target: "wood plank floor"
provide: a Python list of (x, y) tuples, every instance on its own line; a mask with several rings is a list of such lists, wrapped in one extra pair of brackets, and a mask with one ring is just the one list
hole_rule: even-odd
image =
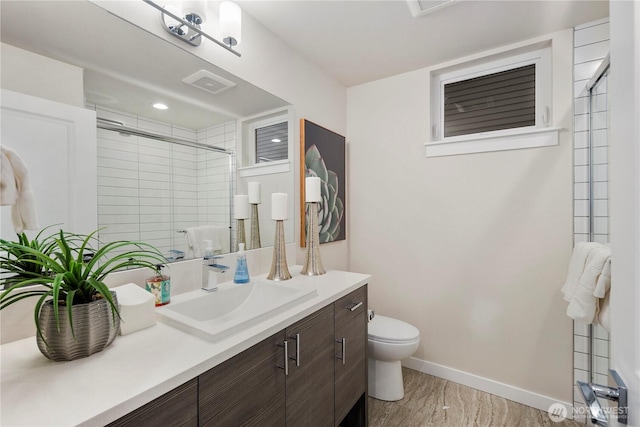
[(571, 419), (556, 423), (552, 421), (546, 412), (533, 408), (459, 384), (406, 368), (403, 369), (405, 396), (402, 400), (395, 402), (383, 402), (369, 397), (369, 427), (385, 426), (390, 427), (400, 426), (404, 427), (447, 426), (483, 426), (552, 427), (558, 426), (585, 427)]

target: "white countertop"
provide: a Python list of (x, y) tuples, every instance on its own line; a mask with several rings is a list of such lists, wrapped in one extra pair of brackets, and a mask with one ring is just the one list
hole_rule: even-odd
[(299, 265), (289, 268), (294, 278), (283, 283), (317, 289), (317, 296), (230, 337), (214, 343), (196, 337), (161, 323), (149, 328), (116, 338), (109, 347), (88, 357), (68, 362), (53, 362), (41, 354), (33, 337), (13, 342), (0, 346), (0, 426), (61, 426), (80, 425), (95, 426), (109, 423), (203, 373), (284, 328), (367, 283), (370, 275), (330, 270), (323, 276), (301, 276)]

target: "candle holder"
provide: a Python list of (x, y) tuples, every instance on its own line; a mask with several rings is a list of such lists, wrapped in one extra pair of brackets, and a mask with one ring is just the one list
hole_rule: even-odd
[(286, 253), (284, 233), (284, 220), (276, 220), (276, 229), (271, 270), (267, 278), (268, 280), (281, 281), (288, 280), (292, 278), (291, 274), (289, 272), (286, 259)]
[(259, 227), (258, 204), (253, 202), (251, 205), (251, 249), (261, 248), (260, 233)]
[(239, 244), (242, 243), (246, 246), (246, 242), (245, 229), (244, 219), (237, 219), (237, 228), (236, 249), (236, 253), (239, 249)]
[(301, 273), (303, 275), (311, 276), (322, 275), (326, 273), (322, 263), (319, 247), (318, 207), (319, 202), (308, 202), (308, 223), (306, 237), (306, 258)]

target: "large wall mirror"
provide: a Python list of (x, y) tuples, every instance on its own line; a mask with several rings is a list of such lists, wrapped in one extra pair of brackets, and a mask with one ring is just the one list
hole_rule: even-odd
[[(215, 66), (189, 51), (152, 34), (88, 1), (59, 2), (45, 1), (2, 1), (1, 39), (3, 43), (79, 67), (84, 70), (85, 108), (97, 110), (97, 172), (98, 227), (104, 227), (99, 238), (104, 241), (122, 239), (148, 241), (174, 259), (202, 256), (193, 251), (187, 235), (197, 228), (208, 227), (216, 231), (214, 246), (217, 253), (235, 251), (236, 222), (233, 211), (233, 195), (247, 194), (249, 181), (262, 184), (261, 225), (263, 247), (273, 245), (270, 217), (270, 196), (272, 192), (289, 191), (293, 213), (293, 156), (276, 158), (275, 168), (265, 168), (262, 163), (248, 164), (243, 159), (255, 148), (252, 124), (279, 117), (292, 122), (291, 109), (287, 102)], [(292, 216), (284, 233), (289, 242), (295, 239)], [(169, 109), (159, 110), (151, 107), (156, 101), (167, 105)], [(160, 14), (150, 6), (149, 14)], [(24, 26), (25, 16), (29, 23), (27, 31)]]

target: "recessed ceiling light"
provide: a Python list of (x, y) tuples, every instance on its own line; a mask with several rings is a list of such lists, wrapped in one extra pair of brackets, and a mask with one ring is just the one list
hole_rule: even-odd
[(275, 138), (270, 141), (276, 143), (282, 142), (281, 141), (281, 140), (277, 138)]
[(168, 108), (168, 106), (164, 104), (160, 103), (155, 103), (154, 102), (153, 107), (160, 110), (167, 110)]

